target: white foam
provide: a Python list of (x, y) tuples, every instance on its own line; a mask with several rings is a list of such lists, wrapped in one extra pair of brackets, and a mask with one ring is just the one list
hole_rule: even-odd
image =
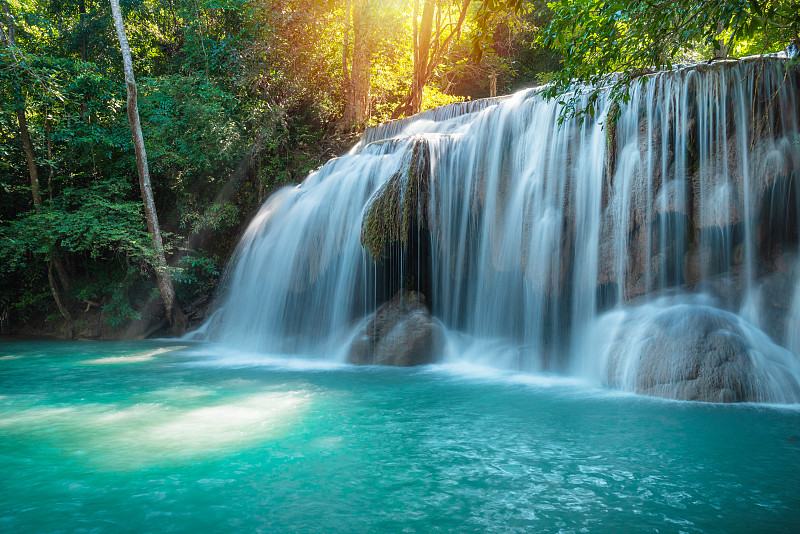
[(213, 344), (205, 344), (193, 353), (198, 359), (192, 362), (191, 365), (234, 368), (245, 367), (268, 367), (282, 369), (306, 371), (339, 369), (348, 365), (340, 361), (332, 359), (324, 359), (323, 355), (299, 354), (272, 354), (238, 350), (225, 346)]
[(161, 348), (153, 350), (140, 352), (119, 356), (112, 356), (99, 358), (88, 360), (81, 362), (87, 365), (112, 365), (125, 364), (140, 363), (152, 360), (159, 355), (187, 348), (186, 346), (176, 346), (178, 347)]
[(598, 389), (584, 379), (547, 373), (531, 373), (512, 371), (468, 361), (461, 361), (430, 365), (425, 369), (431, 372), (444, 374), (451, 377), (471, 379), (494, 382), (532, 386), (539, 388), (567, 388)]

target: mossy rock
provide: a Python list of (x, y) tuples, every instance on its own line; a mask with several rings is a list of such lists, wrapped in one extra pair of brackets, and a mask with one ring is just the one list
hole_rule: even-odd
[(361, 243), (374, 259), (383, 258), (387, 244), (399, 244), (407, 246), (412, 225), (422, 226), (427, 224), (427, 208), (430, 185), (430, 151), (424, 139), (415, 139), (401, 167), (372, 198), (362, 222)]

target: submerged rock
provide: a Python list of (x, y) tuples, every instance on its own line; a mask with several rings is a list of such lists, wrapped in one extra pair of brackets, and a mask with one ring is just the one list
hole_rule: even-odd
[(797, 402), (800, 398), (800, 386), (797, 361), (791, 353), (769, 341), (765, 334), (733, 314), (706, 305), (681, 304), (662, 308), (646, 305), (636, 312), (630, 313), (621, 322), (608, 352), (605, 380), (609, 386), (647, 395), (674, 399), (710, 402)]
[(392, 300), (384, 305), (367, 321), (363, 330), (358, 334), (351, 347), (348, 356), (348, 361), (353, 364), (366, 365), (415, 366), (434, 362), (441, 353), (444, 345), (444, 336), (442, 328), (436, 319), (432, 317), (424, 303), (424, 298), (421, 294), (411, 291), (399, 291)]

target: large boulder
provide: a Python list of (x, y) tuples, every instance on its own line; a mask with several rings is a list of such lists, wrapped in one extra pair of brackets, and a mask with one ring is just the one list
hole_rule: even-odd
[(706, 305), (680, 304), (665, 307), (645, 306), (623, 319), (609, 349), (606, 367), (606, 381), (609, 386), (643, 394), (673, 399), (712, 402), (798, 402), (800, 398), (799, 365), (791, 353), (769, 341), (767, 336), (735, 315)]
[(384, 305), (367, 320), (364, 327), (356, 337), (349, 350), (348, 361), (353, 364), (366, 365), (414, 366), (433, 363), (442, 352), (444, 344), (444, 336), (442, 328), (438, 321), (431, 316), (424, 302), (424, 297), (417, 292), (400, 290), (392, 300)]

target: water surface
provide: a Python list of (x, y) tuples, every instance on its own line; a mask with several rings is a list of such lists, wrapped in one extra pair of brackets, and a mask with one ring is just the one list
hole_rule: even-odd
[(155, 532), (172, 531), (317, 532), (621, 532), (792, 532), (800, 527), (800, 411), (797, 406), (727, 405), (675, 402), (616, 393), (555, 376), (514, 374), (458, 365), (405, 369), (341, 366), (324, 359), (289, 359), (228, 352), (214, 345), (160, 342), (125, 343), (2, 341), (0, 353), (0, 532)]

